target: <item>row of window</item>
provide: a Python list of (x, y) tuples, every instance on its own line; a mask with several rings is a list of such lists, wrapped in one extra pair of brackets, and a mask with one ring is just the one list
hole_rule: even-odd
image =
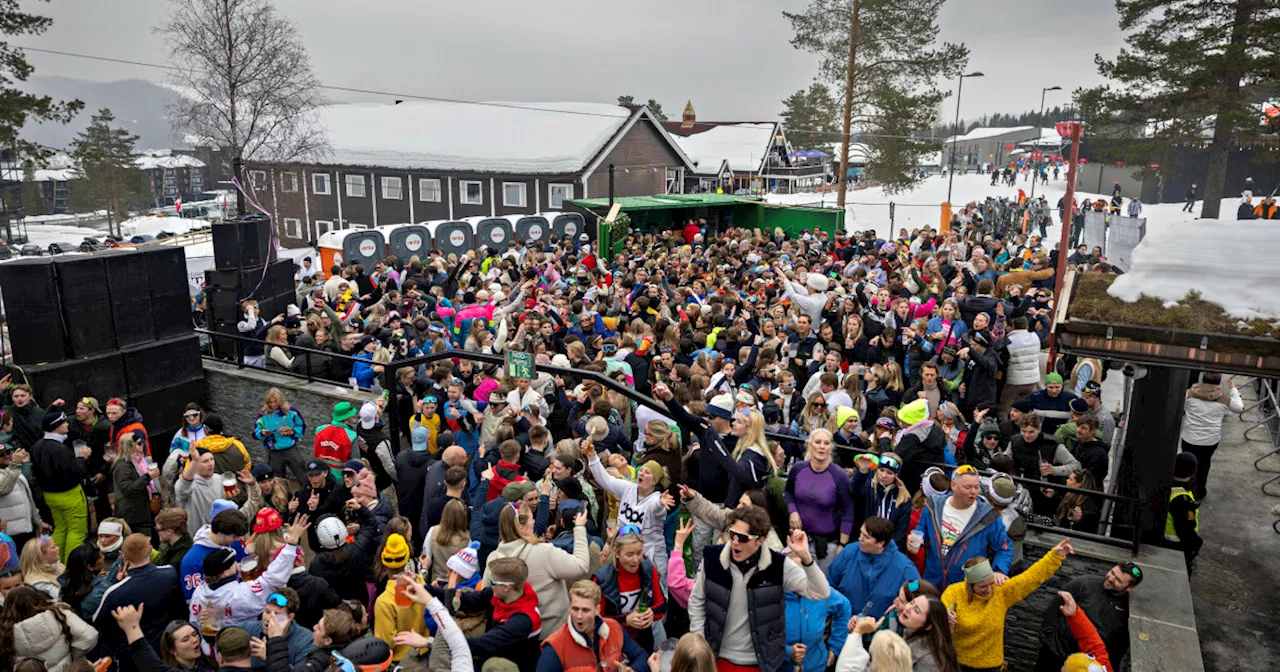
[[(502, 182), (502, 204), (506, 207), (528, 207), (527, 184), (520, 182)], [(458, 180), (460, 204), (468, 205), (484, 205), (484, 182), (477, 180)], [(440, 202), (442, 198), (441, 178), (418, 178), (418, 200), (424, 202)], [(548, 184), (548, 208), (559, 209), (563, 207), (563, 201), (574, 198), (574, 184)], [(347, 198), (366, 198), (366, 175), (346, 173), (344, 177), (344, 191)], [(381, 195), (383, 200), (404, 200), (403, 177), (385, 177), (381, 178)], [(311, 192), (317, 195), (330, 195), (332, 191), (332, 176), (328, 173), (311, 173)], [(292, 172), (282, 172), (281, 177), (281, 190), (286, 193), (295, 193), (299, 190), (298, 175)], [(249, 173), (255, 190), (266, 190), (267, 172), (255, 170)]]
[[(337, 229), (364, 230), (369, 227), (364, 224), (344, 222), (336, 226), (334, 221), (316, 220), (316, 235), (320, 236), (331, 231)], [(286, 218), (283, 219), (285, 236), (294, 239), (303, 239), (302, 220), (297, 218)]]

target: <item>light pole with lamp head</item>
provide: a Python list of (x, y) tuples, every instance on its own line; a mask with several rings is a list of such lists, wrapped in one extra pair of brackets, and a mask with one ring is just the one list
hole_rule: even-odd
[(979, 72), (964, 74), (960, 75), (957, 91), (957, 101), (955, 123), (955, 127), (953, 135), (952, 149), (949, 164), (949, 173), (948, 192), (947, 203), (951, 202), (952, 183), (954, 176), (954, 162), (957, 142), (959, 135), (958, 131), (959, 127), (960, 100), (963, 82), (963, 78), (983, 77), (985, 73)]
[[(1035, 143), (1033, 147), (1033, 151), (1040, 151), (1040, 141), (1042, 132), (1041, 128), (1043, 121), (1043, 116), (1045, 104), (1045, 96), (1048, 91), (1057, 91), (1062, 90), (1060, 86), (1042, 88), (1042, 98), (1040, 111), (1037, 118)], [(1038, 166), (1033, 166), (1032, 187), (1029, 198), (1034, 200), (1036, 184), (1038, 177)]]

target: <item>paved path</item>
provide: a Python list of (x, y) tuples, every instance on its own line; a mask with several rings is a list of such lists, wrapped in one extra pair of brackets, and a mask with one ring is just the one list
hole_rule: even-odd
[[(1271, 509), (1280, 503), (1280, 497), (1264, 496), (1258, 487), (1272, 475), (1256, 471), (1252, 462), (1272, 449), (1268, 440), (1246, 440), (1242, 434), (1261, 414), (1256, 410), (1246, 415), (1247, 423), (1232, 415), (1224, 422), (1223, 441), (1215, 455), (1207, 487), (1208, 497), (1201, 509), (1201, 532), (1207, 542), (1199, 555), (1191, 583), (1195, 615), (1206, 672), (1269, 672), (1280, 668), (1280, 537), (1274, 530)], [(1256, 388), (1251, 385), (1240, 389), (1248, 407), (1256, 398)], [(1280, 456), (1272, 456), (1263, 465), (1280, 471)], [(1253, 439), (1267, 439), (1265, 430), (1251, 432)], [(1268, 489), (1280, 493), (1280, 482)]]

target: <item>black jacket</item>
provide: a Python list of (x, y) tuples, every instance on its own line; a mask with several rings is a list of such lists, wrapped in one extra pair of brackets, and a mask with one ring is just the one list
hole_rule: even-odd
[(300, 571), (295, 571), (290, 577), (287, 585), (298, 593), (300, 602), (295, 621), (302, 627), (311, 628), (322, 618), (324, 609), (336, 608), (342, 600), (325, 579), (314, 576), (304, 569)]
[(999, 358), (994, 349), (988, 349), (983, 353), (979, 353), (975, 350), (970, 350), (963, 380), (965, 387), (965, 393), (963, 399), (969, 408), (974, 408), (983, 402), (990, 403), (995, 403), (997, 399), (997, 378), (999, 370)]
[(121, 661), (130, 660), (126, 637), (112, 615), (112, 610), (125, 605), (136, 605), (141, 612), (141, 628), (147, 642), (154, 651), (160, 651), (162, 635), (170, 621), (175, 620), (186, 622), (188, 618), (188, 609), (180, 586), (177, 568), (148, 565), (130, 570), (126, 578), (107, 589), (91, 623), (99, 632), (99, 649), (103, 654), (112, 656)]
[(162, 547), (155, 563), (159, 566), (168, 566), (179, 567), (183, 558), (193, 545), (193, 539), (189, 533), (184, 532), (182, 536), (172, 543)]
[[(1093, 625), (1107, 649), (1109, 657), (1115, 660), (1121, 660), (1129, 648), (1129, 597), (1127, 593), (1115, 595), (1104, 589), (1104, 576), (1079, 576), (1066, 584), (1063, 589), (1070, 593)], [(1055, 596), (1045, 609), (1040, 630), (1042, 645), (1062, 661), (1071, 654), (1080, 650), (1065, 617), (1060, 613), (1061, 599)]]
[(918, 427), (908, 431), (899, 438), (895, 451), (902, 459), (903, 465), (900, 471), (900, 477), (912, 494), (920, 489), (923, 475), (930, 465), (925, 463), (943, 463), (945, 459), (946, 436), (940, 427), (931, 423), (928, 427)]
[(368, 594), (365, 582), (365, 569), (372, 562), (378, 541), (378, 525), (372, 514), (365, 507), (360, 507), (355, 510), (355, 515), (360, 528), (353, 540), (334, 550), (319, 550), (310, 565), (309, 570), (312, 575), (326, 581), (342, 599), (351, 599), (367, 604)]
[(399, 514), (412, 522), (420, 519), (425, 500), (426, 480), (432, 465), (432, 457), (428, 451), (402, 450), (395, 458), (397, 477), (396, 487), (398, 510)]
[(1072, 452), (1083, 468), (1090, 472), (1100, 489), (1109, 471), (1109, 448), (1101, 441), (1093, 440), (1076, 444)]
[(76, 456), (73, 449), (68, 441), (60, 441), (49, 438), (40, 438), (32, 447), (30, 453), (33, 474), (42, 492), (55, 493), (66, 492), (80, 485), (88, 475), (86, 461)]
[[(751, 639), (761, 670), (782, 670), (787, 660), (785, 613), (784, 569), (785, 557), (762, 547), (760, 553), (770, 553), (768, 566), (753, 572), (746, 585)], [(721, 564), (720, 559), (724, 545), (707, 546), (704, 552), (705, 636), (713, 651), (718, 654), (724, 634), (733, 585), (733, 572)]]

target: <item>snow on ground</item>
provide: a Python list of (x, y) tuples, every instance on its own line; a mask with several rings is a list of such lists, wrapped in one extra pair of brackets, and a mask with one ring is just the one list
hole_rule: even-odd
[[(1275, 254), (1280, 248), (1280, 229), (1271, 222), (1237, 222), (1232, 219), (1242, 199), (1224, 198), (1219, 209), (1225, 220), (1199, 220), (1202, 205), (1199, 201), (1191, 212), (1183, 212), (1183, 203), (1144, 204), (1142, 215), (1147, 221), (1147, 235), (1133, 253), (1132, 269), (1112, 285), (1111, 294), (1129, 302), (1144, 294), (1172, 302), (1183, 299), (1189, 290), (1199, 290), (1204, 299), (1220, 305), (1231, 314), (1244, 318), (1280, 316), (1280, 266), (1275, 265)], [(846, 201), (846, 229), (857, 232), (873, 228), (881, 238), (896, 235), (896, 229), (939, 225), (941, 213), (940, 204), (947, 199), (947, 176), (930, 176), (913, 189), (890, 196), (880, 186), (849, 192)], [(1019, 180), (1016, 187), (992, 186), (988, 175), (956, 175), (950, 199), (956, 208), (992, 196), (1016, 197), (1019, 187), (1030, 193), (1030, 183)], [(1051, 246), (1060, 238), (1056, 205), (1065, 192), (1065, 178), (1037, 187), (1036, 196), (1045, 195), (1056, 221), (1047, 228)], [(836, 207), (834, 192), (767, 196), (769, 202)], [(1077, 200), (1111, 196), (1077, 191)], [(889, 202), (895, 203), (895, 222), (891, 228), (889, 217)]]
[(187, 218), (168, 216), (144, 215), (126, 220), (121, 223), (121, 230), (125, 237), (131, 237), (137, 235), (149, 235), (154, 236), (163, 231), (175, 234), (181, 234), (194, 230), (208, 227), (209, 223), (206, 219)]
[(69, 243), (73, 248), (77, 247), (85, 237), (92, 237), (99, 240), (106, 234), (102, 231), (91, 228), (62, 224), (28, 224), (25, 228), (29, 243), (39, 245), (42, 249), (53, 243)]
[[(941, 216), (941, 204), (947, 200), (948, 178), (944, 175), (935, 175), (926, 178), (914, 188), (897, 194), (889, 194), (881, 187), (877, 186), (849, 192), (846, 199), (846, 229), (858, 232), (873, 228), (881, 237), (891, 237), (904, 227), (908, 230), (926, 225), (938, 227)], [(1004, 185), (991, 186), (989, 175), (955, 175), (951, 198), (954, 208), (958, 209), (968, 203), (984, 201), (988, 196), (1016, 198), (1019, 188), (1030, 194), (1030, 182), (1019, 179), (1015, 188)], [(835, 207), (837, 194), (833, 192), (783, 195), (768, 195), (767, 201), (796, 205), (820, 205), (824, 207)], [(1056, 202), (1065, 194), (1066, 179), (1050, 180), (1048, 186), (1040, 185), (1036, 187), (1036, 198), (1043, 194), (1056, 215)], [(1092, 200), (1100, 195), (1077, 191), (1077, 200), (1087, 197)], [(895, 203), (894, 224), (890, 225), (889, 202)], [(1058, 236), (1056, 224), (1048, 228), (1049, 237)]]
[(1280, 248), (1280, 227), (1267, 220), (1230, 221), (1226, 220), (1197, 220), (1163, 223), (1148, 227), (1147, 235), (1133, 251), (1133, 265), (1130, 273), (1120, 276), (1111, 286), (1108, 293), (1126, 301), (1135, 301), (1143, 294), (1175, 303), (1193, 289), (1200, 292), (1204, 300), (1220, 305), (1231, 315), (1248, 319), (1259, 317), (1274, 318), (1280, 315), (1280, 265), (1275, 264), (1275, 254)]

